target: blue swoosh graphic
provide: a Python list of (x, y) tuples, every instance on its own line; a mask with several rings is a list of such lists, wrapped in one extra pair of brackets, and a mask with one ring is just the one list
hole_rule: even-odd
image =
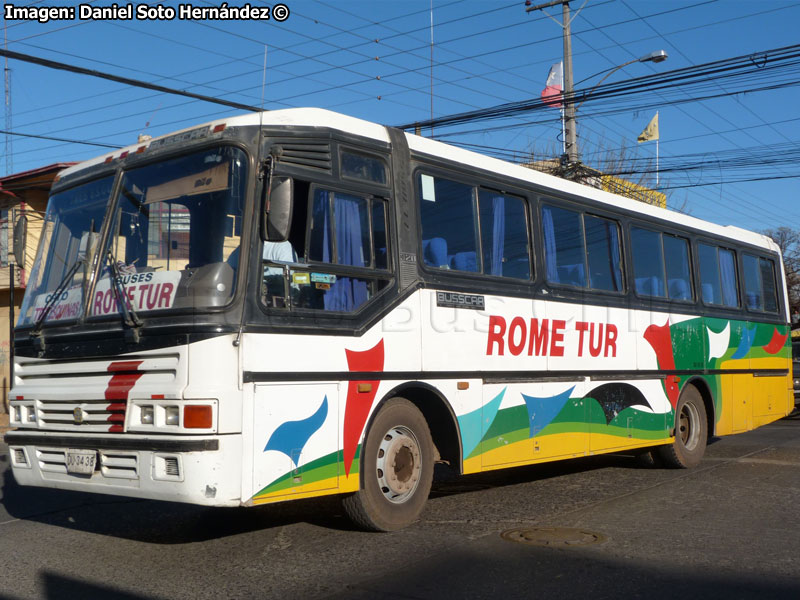
[[(312, 435), (321, 428), (326, 419), (328, 412), (328, 405), (327, 396), (325, 396), (320, 406), (315, 413), (305, 419), (285, 422), (275, 430), (265, 446), (264, 451), (273, 450), (283, 453), (297, 466), (295, 458), (299, 456), (302, 450)], [(299, 450), (293, 457), (292, 450)]]
[(743, 329), (742, 338), (736, 352), (732, 355), (731, 359), (739, 359), (745, 357), (750, 350), (756, 333), (756, 328), (755, 326), (751, 329), (746, 327)]
[(458, 418), (462, 438), (463, 456), (466, 459), (478, 445), (490, 427), (496, 416), (507, 388), (503, 388), (503, 390), (493, 399), (485, 405), (477, 409)]
[(530, 433), (529, 437), (533, 438), (535, 434), (541, 432), (563, 408), (575, 387), (574, 386), (560, 394), (549, 397), (534, 397), (522, 394), (524, 400), (528, 411)]

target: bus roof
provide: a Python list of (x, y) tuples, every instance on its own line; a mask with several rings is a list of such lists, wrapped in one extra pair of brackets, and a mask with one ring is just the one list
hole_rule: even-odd
[[(409, 148), (417, 152), (451, 160), (562, 192), (584, 197), (606, 204), (647, 215), (673, 223), (681, 224), (777, 251), (779, 247), (769, 237), (734, 226), (722, 226), (680, 213), (651, 205), (505, 161), (453, 146), (428, 138), (406, 133)], [(261, 126), (268, 127), (290, 126), (295, 127), (316, 127), (327, 130), (333, 129), (387, 143), (390, 141), (385, 126), (324, 109), (314, 108), (290, 108), (228, 117), (187, 128), (128, 146), (83, 162), (67, 169), (61, 173), (62, 178), (127, 152), (131, 153), (158, 140), (206, 126), (213, 128), (223, 124), (227, 127)]]

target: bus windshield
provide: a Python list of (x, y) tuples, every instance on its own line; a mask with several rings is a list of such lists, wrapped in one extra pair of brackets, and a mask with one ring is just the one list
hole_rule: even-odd
[[(121, 302), (125, 298), (127, 309), (138, 314), (143, 312), (224, 306), (231, 300), (237, 273), (248, 162), (244, 151), (231, 147), (218, 147), (123, 172), (115, 202), (108, 203), (114, 178), (109, 177), (84, 184), (55, 195), (50, 200), (36, 262), (21, 311), (19, 325), (31, 325), (43, 318), (45, 323), (81, 318), (84, 314), (91, 319), (121, 314)], [(108, 232), (104, 245), (100, 247), (101, 226), (105, 221)], [(93, 264), (98, 270), (93, 287), (89, 271)], [(58, 298), (50, 298), (60, 289)]]

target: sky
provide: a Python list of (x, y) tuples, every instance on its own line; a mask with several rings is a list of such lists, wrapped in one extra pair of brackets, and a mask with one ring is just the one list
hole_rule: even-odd
[[(4, 20), (5, 47), (12, 51), (272, 110), (300, 106), (320, 107), (387, 125), (400, 125), (540, 97), (549, 70), (563, 55), (560, 7), (526, 13), (524, 1), (482, 0), (284, 0), (289, 16), (284, 20), (151, 20), (135, 17), (159, 5), (132, 2), (133, 20), (72, 19), (48, 21)], [(659, 183), (671, 207), (717, 223), (757, 230), (786, 226), (800, 229), (800, 70), (789, 60), (775, 76), (764, 69), (773, 50), (799, 44), (800, 1), (772, 0), (573, 0), (570, 4), (575, 88), (585, 90), (604, 85), (752, 54), (752, 79), (713, 78), (703, 87), (635, 94), (615, 102), (592, 98), (579, 106), (577, 130), (581, 159), (592, 167), (613, 153), (647, 164), (653, 186), (658, 151)], [(84, 160), (136, 141), (138, 134), (159, 135), (243, 111), (11, 59), (7, 61), (10, 105), (5, 108), (3, 146), (0, 176), (63, 162)], [(554, 108), (541, 107), (504, 119), (423, 130), (421, 134), (512, 160), (557, 157), (561, 152), (560, 112)], [(635, 140), (658, 110), (660, 141), (640, 144)], [(79, 3), (65, 0), (22, 0), (13, 6), (36, 8), (76, 7)], [(660, 64), (635, 62), (615, 71), (615, 67), (662, 48), (670, 57)], [(193, 8), (224, 7), (224, 1), (192, 0)], [(274, 7), (273, 1), (249, 0), (252, 7)], [(91, 8), (112, 6), (107, 0), (85, 1)], [(25, 136), (41, 136), (71, 141), (56, 141)], [(165, 1), (164, 7), (178, 7), (178, 2)], [(702, 163), (704, 168), (682, 168)]]

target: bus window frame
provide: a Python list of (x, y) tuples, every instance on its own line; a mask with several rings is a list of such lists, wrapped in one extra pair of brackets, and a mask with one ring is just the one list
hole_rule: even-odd
[[(306, 202), (308, 206), (305, 229), (305, 246), (302, 254), (298, 254), (298, 259), (307, 257), (310, 248), (312, 220), (313, 216), (310, 204), (317, 189), (323, 189), (334, 194), (339, 193), (366, 199), (369, 204), (368, 214), (370, 245), (370, 256), (371, 264), (360, 267), (349, 265), (342, 265), (337, 262), (312, 261), (300, 262), (295, 264), (308, 265), (331, 265), (338, 268), (356, 270), (360, 273), (375, 271), (394, 274), (393, 263), (391, 256), (391, 236), (387, 235), (387, 269), (380, 269), (375, 266), (374, 245), (374, 227), (371, 203), (376, 200), (383, 203), (386, 232), (390, 230), (390, 215), (391, 198), (370, 192), (349, 190), (341, 186), (330, 185), (312, 180), (309, 184), (309, 190)], [(337, 256), (336, 235), (335, 232), (332, 248), (332, 256)]]
[[(661, 296), (648, 295), (637, 292), (635, 285), (631, 286), (631, 291), (636, 298), (645, 302), (653, 302), (676, 303), (687, 306), (693, 305), (697, 307), (700, 296), (697, 292), (699, 280), (699, 269), (695, 269), (694, 264), (693, 238), (686, 232), (677, 232), (665, 229), (658, 229), (633, 218), (629, 221), (628, 232), (628, 250), (632, 252), (632, 229), (637, 228), (658, 234), (661, 247), (661, 263), (665, 295)], [(669, 297), (668, 280), (666, 262), (666, 254), (664, 250), (664, 234), (679, 239), (686, 243), (688, 256), (689, 278), (691, 297), (687, 299), (674, 299)], [(635, 277), (634, 258), (631, 254), (631, 275)], [(723, 305), (711, 305), (717, 308), (730, 308)]]
[[(547, 288), (579, 295), (585, 299), (596, 295), (600, 298), (612, 298), (621, 299), (627, 297), (630, 290), (628, 268), (629, 262), (627, 255), (629, 245), (624, 242), (626, 217), (625, 213), (616, 213), (600, 209), (592, 203), (568, 200), (555, 196), (539, 194), (537, 199), (536, 216), (538, 223), (538, 233), (542, 241), (535, 250), (541, 251), (541, 264), (540, 283)], [(586, 239), (584, 214), (614, 222), (617, 226), (620, 267), (620, 272), (622, 280), (622, 289), (618, 291), (548, 281), (546, 274), (546, 251), (544, 243), (544, 221), (542, 217), (542, 210), (548, 205), (579, 213), (583, 240), (583, 256), (587, 282), (590, 280), (588, 272), (588, 256), (586, 250)]]
[(478, 238), (480, 243), (478, 245), (481, 255), (482, 267), (483, 263), (482, 233), (480, 218), (480, 195), (481, 191), (500, 194), (506, 197), (518, 199), (522, 202), (525, 220), (526, 234), (526, 244), (528, 263), (528, 278), (518, 278), (510, 276), (489, 274), (482, 271), (478, 274), (484, 277), (489, 277), (494, 280), (509, 281), (509, 280), (524, 284), (527, 283), (534, 283), (536, 280), (537, 272), (534, 267), (534, 263), (535, 247), (533, 241), (534, 227), (534, 223), (531, 216), (531, 212), (533, 208), (531, 200), (523, 194), (511, 193), (501, 189), (479, 184), (475, 186), (475, 206), (477, 221)]
[[(336, 319), (343, 323), (348, 323), (352, 320), (361, 319), (366, 311), (370, 311), (378, 299), (384, 296), (392, 290), (396, 291), (397, 277), (392, 250), (392, 197), (368, 191), (360, 187), (352, 188), (334, 180), (327, 182), (318, 177), (308, 177), (308, 193), (305, 199), (307, 208), (304, 246), (298, 254), (298, 261), (281, 265), (304, 272), (318, 271), (339, 276), (386, 282), (385, 286), (353, 311), (334, 311), (309, 307), (268, 306), (261, 301), (260, 292), (256, 294), (256, 303), (264, 313), (283, 316), (293, 325), (301, 327), (305, 319)], [(331, 262), (305, 260), (308, 255), (311, 239), (311, 229), (313, 214), (311, 205), (315, 192), (321, 189), (329, 193), (339, 193), (366, 199), (369, 203), (368, 215), (371, 265), (361, 267)], [(383, 202), (387, 244), (386, 269), (375, 267), (373, 219), (371, 205), (373, 201)], [(262, 257), (263, 239), (257, 248), (257, 260), (256, 281), (261, 281), (264, 262)], [(337, 249), (334, 242), (331, 255), (336, 256)]]
[[(741, 282), (742, 289), (740, 293), (744, 292), (742, 305), (746, 312), (758, 315), (778, 315), (781, 313), (779, 289), (781, 278), (778, 277), (775, 258), (743, 249), (738, 254), (738, 261), (742, 264), (738, 265), (742, 273)], [(757, 261), (768, 260), (771, 264), (773, 277), (776, 307), (776, 311), (769, 311), (765, 309), (754, 309), (750, 308), (746, 300), (746, 296), (747, 290), (744, 275), (744, 258), (746, 255), (756, 259)], [(763, 283), (759, 264), (759, 281), (762, 285), (763, 292)], [(766, 298), (763, 303), (766, 305)]]
[[(522, 286), (530, 288), (538, 287), (538, 268), (534, 239), (538, 229), (534, 214), (538, 204), (537, 197), (529, 190), (510, 185), (506, 186), (488, 177), (481, 178), (479, 170), (468, 174), (443, 168), (435, 162), (416, 159), (411, 171), (412, 201), (414, 206), (416, 225), (415, 241), (418, 265), (425, 275), (424, 280), (435, 284), (439, 276), (449, 279), (464, 279), (467, 288), (485, 279), (514, 288)], [(427, 265), (423, 258), (422, 216), (419, 207), (422, 200), (419, 194), (418, 179), (421, 174), (448, 180), (471, 187), (472, 212), (475, 225), (474, 232), (475, 236), (476, 262), (479, 267), (479, 271), (468, 271), (442, 268)], [(523, 203), (526, 223), (529, 275), (526, 279), (483, 273), (482, 234), (480, 220), (479, 199), (480, 191), (493, 192), (518, 199)]]
[[(714, 310), (733, 312), (743, 315), (747, 312), (745, 304), (743, 301), (743, 282), (739, 266), (740, 256), (744, 250), (741, 246), (739, 248), (720, 243), (723, 240), (717, 241), (711, 238), (697, 236), (694, 241), (696, 245), (696, 281), (698, 292), (698, 299), (699, 305)], [(699, 247), (701, 243), (715, 248), (717, 255), (717, 271), (720, 278), (720, 292), (723, 293), (722, 286), (721, 270), (719, 256), (719, 250), (721, 249), (733, 252), (734, 258), (733, 262), (735, 271), (737, 299), (737, 305), (731, 306), (720, 303), (710, 303), (705, 300), (702, 293), (702, 281), (700, 267), (700, 258)], [(774, 314), (772, 313), (762, 313), (765, 314)]]
[[(390, 165), (384, 156), (350, 144), (334, 141), (337, 148), (336, 152), (337, 160), (336, 171), (341, 182), (354, 182), (363, 185), (380, 187), (384, 189), (390, 188), (393, 180)], [(386, 178), (386, 182), (380, 182), (353, 176), (345, 174), (342, 168), (342, 158), (344, 153), (348, 153), (373, 159), (379, 161), (384, 167)]]

